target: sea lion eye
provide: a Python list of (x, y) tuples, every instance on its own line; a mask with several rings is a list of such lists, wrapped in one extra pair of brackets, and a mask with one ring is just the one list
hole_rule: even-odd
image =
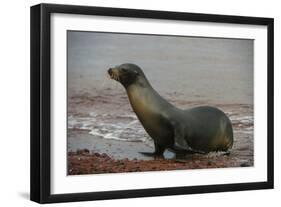
[(128, 71), (124, 68), (121, 68), (122, 73), (123, 72), (127, 72)]

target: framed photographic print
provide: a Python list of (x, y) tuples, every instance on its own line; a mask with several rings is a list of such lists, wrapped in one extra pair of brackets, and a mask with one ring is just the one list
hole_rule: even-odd
[(273, 189), (273, 19), (269, 18), (187, 13), (159, 11), (46, 4), (31, 6), (31, 200), (44, 203), (125, 198), (262, 189)]

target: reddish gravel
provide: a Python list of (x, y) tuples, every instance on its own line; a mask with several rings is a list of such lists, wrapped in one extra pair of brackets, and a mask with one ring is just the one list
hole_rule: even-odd
[(236, 166), (234, 159), (226, 155), (223, 155), (212, 157), (211, 158), (205, 155), (192, 155), (184, 160), (166, 159), (144, 160), (136, 160), (138, 159), (131, 160), (127, 159), (117, 160), (110, 158), (107, 154), (103, 153), (96, 153), (90, 154), (88, 150), (84, 149), (76, 152), (68, 152), (68, 174), (72, 175), (91, 174), (108, 173), (135, 172), (148, 171), (176, 170), (185, 169), (193, 169), (212, 168), (235, 167), (247, 167), (247, 165)]

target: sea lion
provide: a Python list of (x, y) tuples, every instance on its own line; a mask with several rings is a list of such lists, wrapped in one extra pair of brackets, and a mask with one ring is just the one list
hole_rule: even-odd
[(134, 64), (127, 63), (108, 69), (108, 73), (111, 78), (121, 83), (125, 88), (131, 105), (133, 110), (146, 131), (154, 141), (155, 149), (154, 153), (148, 153), (144, 152), (145, 155), (159, 156), (163, 156), (165, 149), (169, 149), (176, 153), (207, 153), (213, 151), (223, 151), (227, 152), (233, 146), (233, 132), (231, 122), (224, 112), (215, 107), (205, 106), (196, 107), (185, 110), (179, 109), (160, 96), (153, 88), (147, 79), (141, 68)]

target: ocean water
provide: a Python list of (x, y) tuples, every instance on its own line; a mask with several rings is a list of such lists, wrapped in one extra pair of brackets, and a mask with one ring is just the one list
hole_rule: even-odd
[[(253, 160), (253, 128), (254, 124), (253, 109), (253, 53), (254, 41), (247, 39), (231, 39), (184, 37), (148, 35), (139, 35), (69, 31), (67, 35), (68, 41), (68, 66), (67, 70), (68, 78), (68, 130), (85, 130), (91, 135), (87, 143), (91, 143), (91, 139), (100, 138), (110, 140), (116, 140), (130, 142), (141, 142), (151, 146), (153, 145), (151, 138), (146, 133), (131, 108), (124, 88), (117, 82), (106, 78), (108, 68), (124, 63), (133, 63), (139, 65), (143, 70), (151, 84), (162, 96), (179, 108), (188, 108), (201, 105), (209, 105), (218, 107), (229, 116), (233, 124), (235, 140), (234, 148), (238, 154), (247, 152), (247, 159)], [(68, 150), (72, 151), (78, 148), (77, 143), (68, 142)], [(89, 144), (85, 144), (85, 148), (90, 147)]]
[(253, 104), (253, 40), (206, 38), (179, 37), (169, 36), (115, 34), (107, 33), (81, 32), (68, 32), (68, 86), (71, 92), (87, 91), (91, 92), (91, 88), (103, 89), (105, 80), (106, 71), (110, 67), (124, 63), (133, 63), (140, 66), (155, 89), (161, 93), (181, 93), (188, 100), (207, 100), (222, 103), (242, 103)]
[[(89, 112), (91, 113), (80, 116), (70, 115), (68, 117), (68, 129), (81, 130), (87, 130), (89, 134), (100, 138), (116, 140), (122, 141), (143, 142), (147, 144), (152, 146), (152, 140), (149, 136), (144, 130), (142, 126), (137, 118), (135, 114), (129, 113), (121, 113), (123, 112), (115, 113), (103, 113)], [(228, 111), (225, 111), (229, 117), (235, 130), (238, 132), (239, 131), (245, 134), (253, 134), (253, 115), (250, 114), (250, 110), (246, 115), (243, 115)]]

